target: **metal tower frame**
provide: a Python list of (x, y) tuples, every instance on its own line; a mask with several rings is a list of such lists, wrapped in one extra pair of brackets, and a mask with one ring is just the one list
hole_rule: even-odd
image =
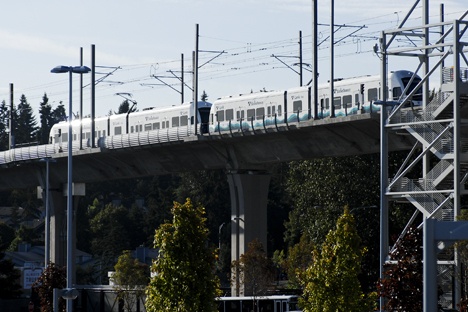
[[(409, 227), (414, 225), (417, 214), (422, 213), (424, 220), (455, 221), (460, 213), (462, 196), (468, 196), (468, 60), (466, 54), (468, 50), (468, 28), (467, 11), (457, 20), (445, 22), (443, 18), (443, 6), (441, 6), (441, 22), (429, 24), (429, 0), (422, 0), (422, 26), (405, 26), (420, 1), (417, 0), (397, 29), (381, 32), (380, 49), (382, 57), (381, 68), (381, 196), (381, 247), (380, 251), (381, 269), (380, 277), (384, 276), (384, 265), (391, 250), (389, 246), (388, 219), (390, 201), (407, 201), (415, 207), (415, 212), (400, 236), (403, 237)], [(446, 294), (439, 301), (442, 307), (454, 308), (460, 299), (460, 287), (453, 279), (458, 269), (456, 253), (444, 251), (436, 254), (438, 266), (437, 282)], [(388, 99), (389, 90), (387, 78), (390, 58), (412, 58), (416, 60), (415, 76), (407, 83), (409, 87), (418, 74), (422, 80), (406, 95), (406, 89), (399, 98)], [(389, 151), (387, 137), (391, 131), (414, 138), (414, 146), (395, 175), (389, 177)], [(440, 81), (440, 88), (430, 96), (429, 81)], [(412, 106), (412, 99), (416, 96), (422, 96), (423, 106)], [(400, 39), (411, 40), (411, 46), (399, 46)], [(420, 173), (420, 177), (414, 179), (415, 173)], [(381, 298), (381, 311), (385, 302)]]

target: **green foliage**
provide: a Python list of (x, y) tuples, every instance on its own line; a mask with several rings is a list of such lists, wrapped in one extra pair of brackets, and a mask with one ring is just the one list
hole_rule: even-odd
[[(40, 302), (41, 312), (46, 312), (53, 311), (53, 289), (55, 288), (62, 289), (66, 287), (66, 272), (65, 267), (61, 267), (54, 264), (55, 263), (50, 262), (39, 278), (33, 283), (32, 287), (32, 291), (38, 295)], [(66, 311), (65, 301), (62, 297), (59, 300), (59, 312)]]
[(3, 259), (4, 254), (0, 252), (0, 299), (11, 299), (18, 298), (22, 293), (21, 286), (18, 282), (21, 276), (21, 272), (14, 268), (13, 262), (9, 259)]
[(205, 103), (208, 99), (208, 95), (205, 91), (204, 89), (200, 97), (200, 99), (201, 101), (205, 101)]
[(112, 278), (115, 284), (114, 288), (117, 292), (117, 298), (123, 300), (126, 311), (131, 311), (134, 305), (144, 294), (144, 289), (149, 280), (149, 271), (146, 264), (142, 264), (136, 259), (132, 258), (130, 250), (125, 250), (119, 257), (116, 265), (115, 266), (115, 272)]
[(36, 119), (35, 121), (34, 113), (24, 94), (22, 94), (17, 109), (17, 119), (15, 122), (15, 141), (16, 145), (24, 143), (30, 143), (36, 141), (36, 133), (38, 129)]
[(0, 151), (6, 150), (8, 149), (9, 137), (7, 130), (8, 130), (9, 119), (8, 108), (5, 101), (3, 100), (0, 104)]
[(159, 249), (159, 256), (154, 262), (151, 269), (153, 275), (146, 291), (147, 298), (146, 303), (146, 310), (152, 312), (160, 311), (183, 312), (202, 311), (207, 312), (216, 311), (215, 298), (218, 293), (218, 280), (214, 274), (215, 255), (213, 249), (207, 246), (208, 231), (206, 227), (205, 210), (200, 206), (195, 207), (188, 198), (184, 204), (175, 202), (171, 211), (173, 215), (172, 223), (164, 223), (155, 232), (154, 247)]
[(305, 286), (303, 296), (300, 302), (306, 312), (310, 312), (314, 311), (326, 312), (347, 311), (345, 312), (371, 311), (373, 307), (373, 301), (363, 294), (358, 278), (361, 267), (361, 260), (365, 249), (361, 248), (361, 241), (355, 227), (355, 220), (346, 207), (344, 214), (339, 217), (335, 230), (330, 231), (326, 238), (321, 250), (314, 250), (313, 255), (313, 264), (307, 270), (305, 274), (304, 284)]
[(307, 269), (312, 263), (312, 252), (315, 248), (313, 247), (316, 246), (312, 243), (307, 235), (302, 235), (299, 243), (293, 246), (288, 249), (288, 254), (287, 258), (284, 263), (284, 267), (287, 273), (288, 279), (288, 288), (299, 289), (303, 286), (301, 282), (305, 279), (304, 275)]
[(272, 284), (274, 280), (274, 266), (272, 260), (268, 258), (261, 242), (257, 239), (256, 239), (249, 243), (247, 251), (241, 255), (239, 261), (233, 261), (232, 268), (232, 282), (235, 286), (237, 282), (237, 278), (239, 279), (239, 283), (244, 285), (244, 295), (248, 296), (250, 295), (254, 296), (265, 295)]
[(423, 284), (422, 273), (423, 269), (422, 258), (422, 236), (421, 231), (414, 228), (410, 228), (404, 237), (397, 243), (394, 251), (390, 253), (390, 260), (396, 261), (396, 264), (388, 263), (384, 265), (385, 271), (384, 278), (380, 280), (378, 285), (379, 295), (386, 299), (385, 309), (389, 311), (422, 311), (423, 293)]

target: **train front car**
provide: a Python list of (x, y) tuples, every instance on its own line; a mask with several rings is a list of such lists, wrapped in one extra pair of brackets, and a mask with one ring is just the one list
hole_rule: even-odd
[[(420, 82), (421, 78), (413, 72), (405, 70), (398, 70), (390, 73), (389, 89), (389, 97), (394, 101), (401, 102), (405, 101), (404, 107), (411, 106), (422, 106), (422, 88), (418, 88), (415, 92), (412, 92), (415, 88)], [(412, 93), (411, 97), (407, 97)]]

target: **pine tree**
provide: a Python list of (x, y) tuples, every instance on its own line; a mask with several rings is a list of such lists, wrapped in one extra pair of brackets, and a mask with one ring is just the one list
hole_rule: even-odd
[(40, 116), (40, 127), (38, 131), (38, 136), (39, 144), (49, 144), (49, 136), (50, 130), (55, 122), (52, 113), (52, 108), (48, 101), (50, 101), (45, 93), (40, 104), (39, 112)]
[(154, 274), (146, 291), (147, 298), (146, 303), (146, 308), (148, 312), (165, 311), (174, 311), (183, 312), (202, 311), (207, 312), (216, 311), (215, 300), (219, 283), (214, 273), (215, 256), (213, 248), (207, 246), (208, 231), (206, 225), (205, 211), (201, 206), (195, 207), (188, 198), (184, 204), (175, 203), (171, 211), (173, 215), (172, 223), (162, 224), (155, 234), (154, 246), (159, 249), (159, 255), (152, 265), (152, 270)]
[(8, 112), (8, 108), (5, 101), (0, 102), (0, 151), (9, 149), (8, 148), (9, 138), (8, 132), (9, 116)]
[(372, 299), (364, 297), (358, 277), (361, 267), (361, 260), (365, 250), (361, 246), (361, 241), (355, 227), (354, 218), (349, 212), (346, 207), (344, 214), (339, 217), (335, 230), (330, 231), (325, 240), (320, 251), (315, 250), (313, 254), (313, 264), (307, 270), (305, 274), (305, 288), (301, 302), (305, 312), (350, 312), (371, 311), (373, 304)]
[(37, 129), (37, 123), (34, 116), (33, 111), (24, 94), (20, 97), (20, 102), (17, 109), (17, 120), (14, 124), (15, 136), (15, 145), (22, 144), (28, 144), (36, 141)]

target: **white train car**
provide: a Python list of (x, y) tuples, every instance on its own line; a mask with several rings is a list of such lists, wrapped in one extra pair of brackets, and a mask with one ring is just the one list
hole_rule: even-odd
[[(156, 130), (177, 128), (184, 127), (188, 128), (194, 125), (194, 104), (191, 102), (162, 108), (153, 108), (147, 109), (137, 112), (122, 114), (117, 114), (105, 117), (95, 118), (96, 144), (100, 138), (108, 136), (114, 136)], [(68, 121), (63, 121), (53, 126), (50, 133), (50, 139), (51, 143), (56, 143), (60, 145), (67, 143), (68, 137)], [(211, 103), (207, 102), (199, 101), (198, 106), (197, 124), (200, 128), (200, 132), (207, 132), (207, 127)], [(89, 117), (82, 120), (82, 138), (88, 140), (91, 138), (91, 122)], [(72, 120), (73, 141), (79, 140), (80, 126), (80, 119)]]
[[(329, 84), (320, 85), (318, 89), (318, 102), (316, 107), (312, 102), (312, 91), (310, 86), (297, 87), (283, 91), (261, 92), (223, 98), (214, 102), (211, 109), (209, 127), (210, 133), (229, 131), (245, 131), (261, 129), (271, 125), (279, 125), (302, 121), (313, 118), (324, 118), (332, 116), (338, 117), (361, 113), (377, 112), (381, 107), (373, 102), (381, 98), (380, 76), (364, 76), (354, 78), (337, 80), (334, 84), (333, 108), (330, 104), (330, 89)], [(390, 73), (388, 79), (388, 99), (401, 102), (406, 98), (421, 80), (418, 76), (411, 72), (402, 70)], [(408, 102), (415, 106), (421, 105), (421, 95), (418, 90)]]

